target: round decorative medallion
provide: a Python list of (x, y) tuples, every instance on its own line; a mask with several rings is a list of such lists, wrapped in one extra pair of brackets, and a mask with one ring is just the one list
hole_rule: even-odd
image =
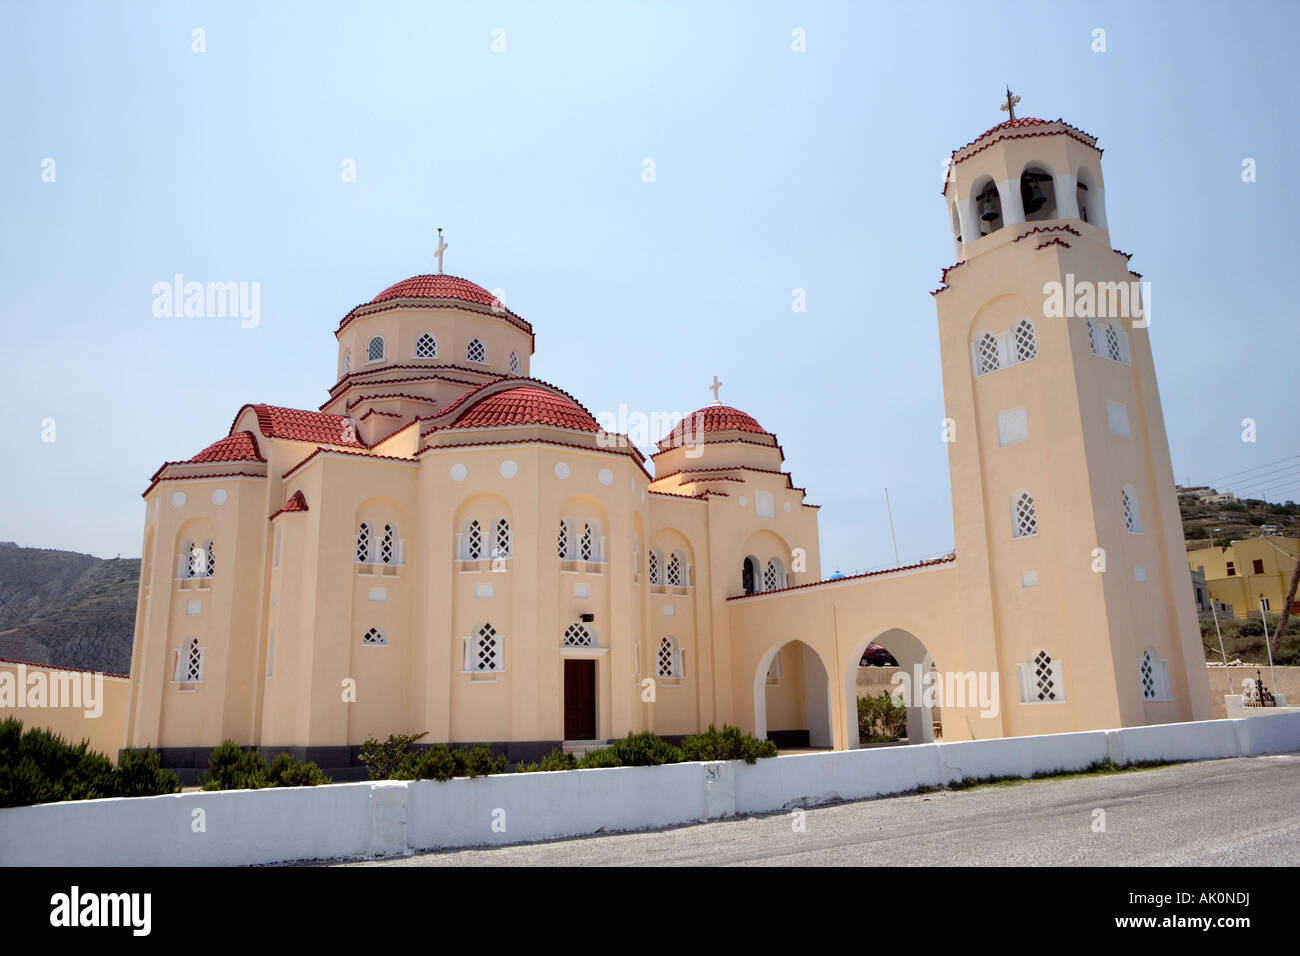
[(453, 481), (462, 481), (467, 477), (468, 469), (464, 464), (458, 463), (452, 466), (450, 470), (450, 476)]
[(556, 462), (554, 469), (556, 477), (560, 479), (567, 479), (570, 474), (570, 467), (564, 462)]
[(500, 473), (502, 477), (509, 478), (514, 477), (517, 473), (518, 468), (517, 463), (513, 460), (504, 460), (500, 467)]
[(186, 503), (187, 497), (185, 493), (177, 490), (172, 496), (171, 501), (173, 507), (180, 508)]

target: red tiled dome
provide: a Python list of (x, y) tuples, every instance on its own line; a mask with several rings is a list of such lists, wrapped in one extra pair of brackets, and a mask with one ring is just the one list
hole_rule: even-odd
[(706, 406), (682, 419), (674, 428), (668, 437), (671, 444), (681, 439), (689, 428), (693, 434), (696, 430), (701, 432), (742, 431), (760, 434), (769, 434), (753, 417), (736, 408), (719, 404)]
[(574, 401), (542, 389), (527, 387), (517, 387), (498, 392), (474, 404), (448, 428), (475, 428), (538, 424), (589, 432), (599, 431), (599, 425), (591, 415)]
[(459, 300), (490, 307), (498, 300), (492, 293), (478, 285), (460, 277), (440, 275), (420, 275), (409, 278), (390, 286), (372, 299), (371, 304), (397, 298), (434, 298)]
[(229, 461), (264, 461), (259, 453), (253, 435), (247, 431), (242, 431), (213, 443), (188, 461), (198, 463)]
[(1005, 121), (991, 128), (976, 138), (976, 141), (994, 132), (1005, 129), (1026, 127), (1049, 124), (1052, 121), (1031, 117), (1024, 117), (1011, 120)]

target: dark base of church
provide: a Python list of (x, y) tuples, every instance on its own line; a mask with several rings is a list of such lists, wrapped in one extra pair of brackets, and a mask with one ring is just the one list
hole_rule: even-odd
[[(317, 764), (332, 781), (338, 783), (364, 781), (369, 779), (367, 767), (359, 760), (360, 746), (261, 746), (254, 748), (267, 761), (273, 760), (279, 753), (286, 753), (294, 759)], [(209, 766), (209, 757), (214, 747), (159, 747), (161, 765), (177, 774), (183, 786), (196, 786)], [(562, 740), (497, 742), (489, 744), (493, 758), (504, 755), (511, 766), (521, 761), (532, 763), (562, 746)], [(782, 748), (809, 747), (809, 732), (805, 730), (769, 732), (768, 738)], [(684, 735), (663, 735), (664, 740), (679, 746)], [(429, 744), (413, 744), (411, 750), (416, 751), (426, 748)], [(452, 742), (453, 747), (470, 747), (476, 744)]]

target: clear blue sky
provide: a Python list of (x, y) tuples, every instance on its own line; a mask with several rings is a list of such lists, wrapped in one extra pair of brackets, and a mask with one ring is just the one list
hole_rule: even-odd
[[(725, 381), (722, 396), (779, 435), (796, 482), (820, 505), (824, 571), (876, 568), (893, 562), (882, 488), (889, 486), (902, 559), (947, 552), (952, 536), (935, 308), (930, 294), (954, 254), (939, 182), (943, 158), (996, 122), (1004, 84), (1021, 94), (1020, 115), (1061, 117), (1101, 139), (1112, 242), (1152, 284), (1152, 339), (1177, 480), (1205, 481), (1300, 453), (1296, 408), (1297, 116), (1297, 4), (1093, 4), (609, 3), (123, 4), (42, 2), (0, 8), (0, 359), (6, 404), (0, 434), (0, 540), (109, 555), (139, 555), (146, 481), (162, 461), (187, 458), (226, 433), (239, 406), (254, 400), (315, 409), (334, 378), (339, 317), (396, 280), (432, 269), (435, 226), (448, 229), (447, 271), (496, 289), (538, 330), (533, 375), (570, 390), (591, 410), (689, 411), (707, 402), (713, 374)], [(190, 279), (260, 282), (262, 323), (153, 317), (151, 286), (180, 272)], [(1300, 499), (1300, 469), (1283, 473), (1272, 497)], [(1240, 420), (1257, 419), (1258, 442), (1240, 441)], [(791, 313), (792, 288), (806, 288), (807, 313)], [(1242, 158), (1257, 160), (1258, 182), (1241, 182)], [(793, 29), (806, 30), (807, 53), (791, 52)], [(193, 28), (206, 30), (206, 53), (191, 52)], [(42, 159), (56, 160), (56, 182), (41, 182)], [(56, 419), (56, 442), (40, 441), (44, 418)], [(1106, 29), (1106, 53), (1091, 52), (1095, 27)], [(657, 182), (642, 182), (642, 159), (655, 160)], [(357, 161), (357, 182), (341, 181), (345, 158)], [(491, 52), (495, 28), (505, 30), (506, 52)]]

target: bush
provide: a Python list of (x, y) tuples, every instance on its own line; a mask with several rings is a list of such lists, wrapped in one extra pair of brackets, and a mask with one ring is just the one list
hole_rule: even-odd
[(376, 738), (370, 737), (361, 746), (358, 759), (367, 766), (369, 779), (395, 779), (394, 775), (404, 764), (414, 756), (409, 749), (411, 744), (427, 735), (428, 731), (417, 734), (390, 734), (386, 741), (381, 742)]
[(451, 780), (457, 773), (457, 761), (451, 749), (445, 744), (435, 744), (418, 753), (410, 754), (400, 767), (394, 771), (393, 779), (408, 780), (424, 780), (431, 779), (441, 781)]
[(617, 767), (622, 765), (619, 756), (613, 747), (589, 749), (577, 763), (577, 769), (589, 769)]
[(507, 758), (503, 755), (493, 759), (489, 746), (485, 744), (479, 744), (467, 750), (458, 749), (452, 752), (457, 761), (457, 776), (477, 777), (506, 772), (508, 764)]
[(154, 750), (129, 750), (122, 753), (116, 771), (118, 779), (117, 790), (119, 796), (132, 797), (176, 793), (180, 788), (180, 779), (173, 771), (162, 768), (160, 754)]
[(208, 771), (201, 780), (202, 789), (209, 791), (319, 785), (332, 782), (315, 763), (298, 761), (286, 753), (280, 753), (270, 765), (254, 750), (243, 750), (233, 740), (227, 739), (210, 753)]
[(690, 761), (705, 761), (743, 759), (747, 764), (755, 764), (758, 758), (777, 757), (777, 746), (770, 740), (760, 740), (732, 725), (725, 725), (720, 732), (711, 723), (706, 733), (684, 737), (681, 748), (684, 759)]
[(521, 761), (515, 766), (515, 772), (519, 773), (536, 772), (547, 772), (577, 769), (579, 760), (572, 754), (558, 750), (554, 750), (542, 757), (539, 761), (528, 765)]
[(857, 702), (860, 743), (874, 743), (895, 741), (906, 735), (906, 725), (907, 711), (905, 707), (895, 702), (888, 692), (882, 692), (879, 696), (858, 697)]
[(650, 732), (646, 731), (641, 733), (629, 733), (626, 738), (615, 741), (609, 749), (613, 750), (622, 766), (655, 766), (667, 763), (677, 763), (683, 760), (682, 750)]
[(22, 722), (11, 717), (0, 722), (0, 808), (61, 801), (121, 796), (139, 796), (173, 792), (180, 786), (177, 776), (161, 768), (157, 751), (127, 752), (120, 767), (115, 769), (106, 755), (90, 750), (87, 740), (73, 746), (60, 736), (39, 728), (24, 731)]

